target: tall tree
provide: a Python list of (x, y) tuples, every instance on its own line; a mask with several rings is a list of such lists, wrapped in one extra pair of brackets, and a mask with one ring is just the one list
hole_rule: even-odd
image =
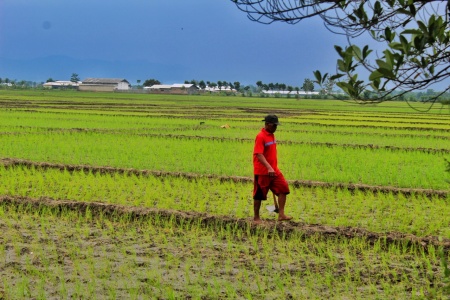
[[(314, 72), (317, 84), (323, 85), (329, 77), (345, 92), (354, 99), (375, 102), (398, 98), (411, 91), (424, 90), (437, 83), (450, 79), (450, 0), (434, 0), (430, 1), (416, 0), (357, 1), (351, 0), (302, 0), (298, 1), (286, 0), (232, 0), (238, 8), (246, 13), (250, 20), (267, 24), (277, 21), (295, 24), (307, 18), (318, 17), (322, 19), (326, 28), (332, 32), (346, 35), (350, 44), (346, 46), (334, 46), (340, 57), (337, 61), (337, 72), (329, 76), (328, 73)], [(386, 50), (376, 54), (369, 45), (356, 45), (356, 37), (366, 33), (371, 37), (374, 43), (381, 43)], [(440, 95), (450, 90), (450, 84), (431, 99), (435, 101)], [(367, 90), (373, 92), (371, 99), (362, 99)], [(359, 78), (363, 68), (369, 73), (365, 78)]]
[(79, 75), (76, 73), (72, 73), (70, 81), (76, 83), (80, 81)]
[(295, 88), (296, 93), (296, 97), (298, 100), (299, 96), (299, 93), (300, 89), (297, 85)]
[(263, 82), (261, 81), (257, 81), (256, 84), (259, 89), (262, 89), (263, 85)]
[(158, 85), (162, 83), (159, 80), (155, 79), (148, 79), (144, 81), (143, 86), (149, 87), (154, 85)]
[(301, 88), (303, 90), (306, 92), (310, 92), (314, 91), (314, 84), (312, 80), (307, 78), (303, 80), (305, 81), (304, 82)]

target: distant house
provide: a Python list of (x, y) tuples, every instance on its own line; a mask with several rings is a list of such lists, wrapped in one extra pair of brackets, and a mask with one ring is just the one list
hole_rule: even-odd
[(290, 95), (294, 96), (299, 95), (305, 96), (303, 95), (319, 95), (320, 93), (316, 91), (298, 91), (298, 92), (294, 90), (292, 91), (274, 90), (276, 91), (271, 90), (267, 91), (264, 90), (261, 92), (267, 95), (277, 95), (275, 94), (282, 95)]
[(215, 86), (209, 87), (211, 86), (206, 86), (204, 90), (206, 92), (216, 93), (225, 92), (236, 92), (236, 90), (230, 86), (220, 86), (222, 87)]
[(198, 92), (198, 87), (193, 84), (174, 84), (170, 85), (154, 85), (150, 87), (145, 87), (143, 88), (151, 93), (162, 94), (194, 94)]
[(78, 85), (82, 82), (63, 81), (55, 81), (53, 82), (47, 82), (43, 84), (44, 89), (45, 88), (52, 89), (76, 89), (80, 86)]
[(85, 78), (79, 86), (79, 91), (104, 91), (129, 90), (131, 87), (130, 83), (126, 79), (116, 78)]

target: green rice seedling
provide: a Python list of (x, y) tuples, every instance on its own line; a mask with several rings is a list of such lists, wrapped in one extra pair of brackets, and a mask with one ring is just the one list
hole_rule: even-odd
[[(0, 261), (7, 261), (1, 275), (5, 295), (11, 298), (29, 292), (28, 298), (45, 298), (55, 291), (61, 297), (71, 297), (82, 279), (87, 289), (77, 291), (78, 298), (98, 298), (100, 294), (121, 298), (167, 297), (167, 291), (173, 297), (201, 295), (206, 298), (232, 297), (275, 298), (281, 294), (294, 298), (358, 298), (362, 299), (432, 297), (444, 298), (443, 276), (436, 251), (432, 248), (427, 252), (405, 243), (393, 244), (380, 240), (370, 244), (363, 239), (324, 239), (320, 237), (279, 235), (274, 229), (254, 231), (250, 224), (243, 228), (218, 222), (203, 226), (200, 219), (188, 222), (156, 216), (142, 223), (131, 218), (131, 214), (106, 216), (90, 210), (83, 214), (26, 206), (8, 207), (0, 205), (0, 227), (6, 231), (0, 239), (7, 245), (0, 252)], [(279, 140), (280, 165), (288, 179), (299, 179), (441, 189), (448, 189), (439, 166), (446, 152), (420, 150), (418, 145), (448, 148), (448, 118), (432, 114), (405, 114), (406, 106), (388, 104), (367, 109), (346, 106), (341, 102), (305, 101), (298, 103), (282, 99), (276, 105), (263, 99), (250, 99), (240, 102), (221, 99), (170, 97), (166, 98), (96, 94), (88, 96), (99, 102), (86, 104), (85, 93), (48, 93), (49, 100), (31, 93), (24, 96), (0, 92), (5, 101), (31, 101), (36, 108), (34, 114), (18, 108), (10, 112), (0, 108), (0, 132), (0, 156), (6, 158), (23, 158), (35, 161), (142, 169), (153, 171), (194, 172), (198, 175), (250, 176), (253, 135), (260, 127), (260, 109), (276, 109), (286, 114), (284, 127), (277, 136)], [(147, 208), (171, 209), (248, 219), (252, 215), (251, 184), (207, 178), (190, 179), (174, 176), (138, 176), (130, 174), (61, 171), (34, 167), (4, 167), (0, 166), (0, 194), (5, 195), (117, 204)], [(303, 222), (335, 226), (361, 227), (376, 232), (398, 231), (423, 236), (430, 235), (450, 237), (448, 227), (448, 199), (354, 191), (330, 188), (293, 188), (287, 202), (289, 211)], [(41, 282), (44, 277), (50, 279), (43, 291), (27, 290), (26, 286)], [(28, 248), (40, 263), (36, 265), (21, 251)], [(194, 123), (207, 117), (207, 129)], [(36, 232), (31, 238), (23, 239), (22, 231)], [(149, 264), (157, 275), (145, 277)], [(230, 130), (218, 129), (225, 122), (232, 123)], [(65, 96), (64, 107), (57, 107), (60, 96)], [(415, 149), (391, 149), (383, 146), (411, 147)], [(226, 162), (221, 153), (234, 153)], [(26, 272), (30, 283), (20, 283)], [(210, 271), (220, 268), (226, 271), (219, 274)], [(86, 270), (79, 281), (78, 270)], [(248, 108), (259, 108), (257, 112), (249, 112)]]
[[(55, 122), (51, 127), (64, 129), (72, 125), (74, 116), (80, 118), (75, 126), (85, 130), (60, 131), (54, 130), (42, 135), (42, 130), (48, 127), (48, 112), (42, 113), (41, 122), (36, 122), (37, 115), (31, 116), (25, 112), (10, 119), (4, 118), (0, 126), (7, 128), (13, 124), (12, 120), (28, 121), (32, 130), (19, 139), (15, 136), (7, 135), (2, 137), (4, 150), (0, 150), (2, 156), (28, 158), (37, 161), (45, 161), (48, 157), (52, 161), (81, 164), (104, 165), (178, 171), (232, 175), (241, 175), (251, 173), (250, 168), (245, 168), (248, 154), (251, 150), (254, 132), (259, 127), (253, 119), (245, 121), (238, 118), (235, 122), (243, 123), (242, 136), (245, 140), (223, 140), (224, 133), (231, 133), (235, 130), (224, 131), (217, 126), (216, 130), (211, 132), (209, 140), (196, 137), (152, 136), (148, 139), (133, 133), (137, 126), (143, 129), (151, 129), (153, 124), (160, 127), (180, 128), (189, 124), (189, 120), (181, 118), (174, 119), (167, 116), (146, 120), (138, 114), (135, 119), (126, 112), (121, 115), (80, 114), (75, 110), (71, 116), (70, 110), (62, 116), (56, 113)], [(305, 138), (298, 131), (299, 122), (296, 115), (286, 119), (286, 133), (280, 130), (280, 137), (286, 140), (286, 145), (280, 148), (280, 152), (291, 164), (284, 167), (287, 178), (329, 181), (362, 182), (377, 184), (424, 187), (429, 184), (434, 188), (445, 188), (446, 184), (438, 175), (441, 155), (416, 151), (394, 151), (382, 149), (344, 149), (346, 135), (342, 135), (343, 141), (336, 147), (329, 147), (330, 141), (336, 141), (336, 133), (329, 135), (326, 139), (316, 141), (323, 144), (312, 145), (298, 144), (297, 140)], [(224, 162), (216, 155), (218, 146), (225, 151), (231, 148), (237, 160)], [(360, 141), (362, 145), (383, 145), (383, 141), (374, 141), (373, 137), (384, 136), (380, 134), (373, 134), (368, 139)], [(397, 141), (411, 139), (410, 145), (423, 145), (422, 139), (395, 136), (392, 140)], [(90, 131), (85, 129), (102, 127), (106, 124), (111, 127), (118, 126), (114, 131)], [(180, 156), (192, 157), (191, 164), (185, 164), (185, 160), (175, 159)], [(444, 150), (449, 147), (442, 143), (449, 139), (444, 138), (437, 142), (435, 146), (441, 145)], [(164, 160), (148, 159), (148, 153), (152, 153), (156, 157), (164, 157)], [(29, 148), (30, 142), (43, 148)], [(317, 109), (322, 110), (324, 102), (319, 102)], [(412, 120), (424, 117), (407, 115)], [(377, 111), (371, 118), (380, 119)], [(422, 172), (426, 179), (415, 177)], [(398, 124), (393, 123), (392, 128), (400, 128)], [(289, 130), (297, 130), (293, 134), (288, 134)], [(180, 105), (180, 112), (187, 108)], [(448, 123), (448, 119), (443, 119), (442, 124)], [(344, 118), (355, 118), (350, 114)], [(9, 138), (14, 138), (14, 142), (8, 142)], [(364, 161), (369, 155), (373, 159)], [(394, 119), (403, 118), (397, 114)], [(424, 121), (429, 124), (435, 121)], [(128, 131), (120, 131), (128, 127)], [(361, 126), (360, 131), (366, 128)]]

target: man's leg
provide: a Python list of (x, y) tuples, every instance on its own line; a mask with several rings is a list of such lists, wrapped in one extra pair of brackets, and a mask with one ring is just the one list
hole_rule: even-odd
[(268, 185), (270, 181), (268, 176), (259, 175), (255, 175), (254, 180), (254, 189), (253, 193), (254, 205), (254, 223), (257, 224), (261, 224), (262, 222), (261, 218), (260, 217), (260, 211), (261, 203), (262, 201), (267, 199), (267, 194), (269, 190)]
[(285, 207), (287, 195), (285, 194), (280, 194), (278, 195), (278, 199), (279, 211), (278, 220), (283, 221), (292, 219), (292, 217), (285, 214)]
[(258, 224), (262, 222), (259, 212), (260, 212), (261, 202), (263, 201), (259, 200), (254, 200), (254, 223)]

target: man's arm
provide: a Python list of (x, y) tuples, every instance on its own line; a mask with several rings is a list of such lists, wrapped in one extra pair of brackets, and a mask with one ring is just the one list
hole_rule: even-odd
[(275, 172), (271, 165), (268, 163), (265, 157), (262, 153), (257, 153), (255, 154), (258, 160), (266, 167), (268, 171), (268, 175), (271, 176), (275, 176), (276, 173)]

